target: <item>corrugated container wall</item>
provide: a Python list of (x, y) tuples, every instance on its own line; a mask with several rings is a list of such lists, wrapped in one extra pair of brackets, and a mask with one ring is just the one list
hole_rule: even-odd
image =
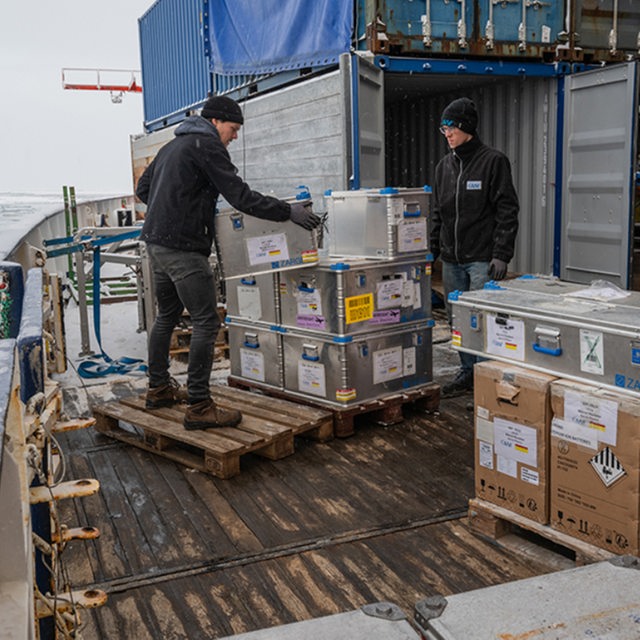
[(385, 78), (385, 134), (387, 183), (396, 186), (432, 184), (436, 163), (447, 153), (445, 140), (438, 130), (442, 110), (453, 99), (466, 95), (475, 101), (479, 112), (479, 137), (486, 143), (504, 152), (511, 161), (514, 180), (520, 203), (520, 224), (514, 260), (509, 267), (516, 272), (551, 273), (553, 264), (557, 107), (557, 83), (555, 79), (534, 78), (486, 79), (443, 76), (423, 86), (419, 78), (388, 74)]
[(517, 58), (534, 58), (547, 61), (558, 59), (589, 62), (622, 60), (626, 55), (637, 56), (640, 45), (638, 39), (640, 28), (640, 2), (636, 0), (429, 0), (355, 0), (358, 49), (381, 54), (399, 55), (408, 54)]
[(327, 188), (343, 189), (346, 183), (346, 145), (344, 104), (345, 100), (341, 75), (336, 71), (261, 96), (257, 96), (242, 103), (245, 121), (238, 138), (229, 148), (230, 154), (240, 173), (255, 190), (283, 197), (295, 195), (298, 186), (304, 184), (312, 194), (316, 209), (322, 206), (322, 195)]
[(201, 105), (211, 91), (212, 80), (206, 56), (202, 31), (202, 0), (158, 0), (139, 20), (145, 128), (157, 129), (182, 120), (191, 109)]

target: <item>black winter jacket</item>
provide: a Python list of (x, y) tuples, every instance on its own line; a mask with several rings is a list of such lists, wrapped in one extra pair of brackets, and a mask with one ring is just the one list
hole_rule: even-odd
[(436, 256), (440, 255), (443, 261), (460, 264), (478, 261), (490, 262), (494, 257), (509, 263), (513, 256), (518, 224), (519, 203), (512, 180), (509, 160), (504, 154), (485, 145), (476, 136), (443, 157), (437, 166), (435, 174), (431, 237), (431, 251)]
[(252, 190), (238, 175), (227, 150), (220, 139), (217, 129), (211, 122), (200, 116), (189, 116), (176, 130), (174, 139), (161, 148), (159, 152), (140, 178), (135, 192), (139, 199), (148, 205), (140, 239), (149, 243), (209, 255), (215, 235), (214, 217), (218, 198), (221, 193), (233, 207), (247, 214), (270, 220), (284, 221), (289, 219), (291, 209), (288, 203)]

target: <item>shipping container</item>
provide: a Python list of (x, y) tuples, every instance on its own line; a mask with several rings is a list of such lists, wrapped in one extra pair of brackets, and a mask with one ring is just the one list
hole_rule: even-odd
[[(413, 188), (432, 183), (436, 164), (447, 153), (446, 142), (438, 131), (440, 115), (448, 102), (464, 95), (475, 100), (480, 114), (479, 137), (486, 143), (504, 152), (509, 157), (520, 202), (520, 225), (511, 272), (552, 273), (570, 281), (586, 283), (603, 277), (625, 288), (640, 289), (640, 235), (634, 215), (640, 201), (634, 178), (638, 167), (638, 63), (633, 61), (591, 67), (578, 63), (543, 63), (530, 58), (467, 57), (461, 58), (377, 55), (362, 52), (342, 55), (337, 67), (243, 99), (247, 92), (229, 93), (240, 100), (246, 120), (237, 142), (230, 146), (231, 158), (253, 189), (285, 198), (301, 183), (308, 186), (318, 211), (325, 191), (389, 187)], [(132, 140), (135, 172), (151, 160), (155, 138), (173, 134), (166, 129)], [(600, 24), (613, 9), (584, 1), (580, 6), (581, 19)], [(629, 17), (637, 10), (623, 0), (616, 4), (620, 19), (616, 30), (634, 31), (638, 21)]]
[(620, 60), (639, 54), (640, 4), (633, 0), (565, 0), (553, 2), (537, 0), (422, 0), (357, 0), (357, 47), (381, 54), (398, 55), (413, 54), (516, 58), (531, 58), (549, 61), (561, 59), (590, 62)]
[[(179, 121), (197, 109), (210, 94), (234, 92), (243, 98), (289, 84), (336, 66), (340, 54), (355, 50), (385, 55), (468, 59), (472, 58), (599, 63), (635, 59), (640, 53), (640, 4), (635, 0), (421, 0), (342, 0), (331, 3), (316, 3), (311, 0), (283, 0), (279, 12), (266, 13), (267, 8), (248, 0), (212, 6), (211, 0), (157, 0), (139, 20), (146, 130), (156, 130)], [(256, 38), (259, 33), (276, 33), (278, 38)]]

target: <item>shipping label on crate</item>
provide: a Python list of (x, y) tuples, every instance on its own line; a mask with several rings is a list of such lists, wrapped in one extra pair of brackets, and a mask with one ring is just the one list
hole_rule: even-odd
[(398, 252), (402, 253), (420, 251), (427, 251), (427, 220), (423, 217), (415, 219), (402, 220), (398, 225), (397, 246)]
[(346, 324), (351, 324), (357, 322), (366, 321), (373, 318), (374, 302), (373, 294), (371, 293), (355, 296), (345, 298), (345, 318)]
[(487, 353), (506, 358), (519, 361), (524, 361), (525, 357), (525, 324), (523, 320), (515, 319), (507, 316), (491, 314), (486, 314), (486, 347)]
[(564, 420), (581, 425), (586, 428), (591, 430), (598, 442), (613, 446), (617, 446), (618, 414), (619, 404), (612, 400), (596, 397), (567, 389), (564, 396)]
[(496, 417), (494, 420), (494, 438), (496, 454), (517, 462), (533, 467), (537, 467), (537, 429)]
[(246, 243), (250, 265), (258, 265), (289, 260), (289, 252), (285, 233), (260, 236), (245, 239)]
[(262, 312), (260, 294), (260, 290), (255, 286), (241, 285), (237, 287), (238, 307), (238, 312), (240, 316), (246, 317), (251, 319), (258, 320), (262, 317)]
[(299, 391), (317, 396), (326, 397), (325, 367), (322, 363), (299, 360), (298, 365), (298, 387)]
[(376, 309), (387, 309), (402, 306), (404, 285), (405, 280), (401, 278), (394, 278), (376, 283)]
[(403, 348), (400, 346), (380, 350), (373, 353), (373, 380), (374, 384), (378, 384), (403, 377), (404, 368), (403, 357)]
[(265, 380), (265, 366), (263, 353), (247, 349), (240, 349), (241, 375), (246, 378), (252, 379), (257, 381), (264, 382)]
[(300, 316), (322, 316), (323, 312), (321, 295), (321, 291), (318, 289), (312, 289), (314, 290), (304, 291), (299, 290), (296, 292), (297, 314)]
[(588, 373), (599, 375), (604, 375), (604, 357), (603, 336), (602, 332), (584, 329), (580, 329), (580, 365), (581, 371)]

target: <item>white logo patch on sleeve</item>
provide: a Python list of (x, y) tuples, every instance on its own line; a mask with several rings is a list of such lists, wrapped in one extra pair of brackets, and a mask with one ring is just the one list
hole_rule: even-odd
[(482, 181), (478, 180), (468, 180), (467, 183), (467, 190), (481, 190), (482, 188)]

